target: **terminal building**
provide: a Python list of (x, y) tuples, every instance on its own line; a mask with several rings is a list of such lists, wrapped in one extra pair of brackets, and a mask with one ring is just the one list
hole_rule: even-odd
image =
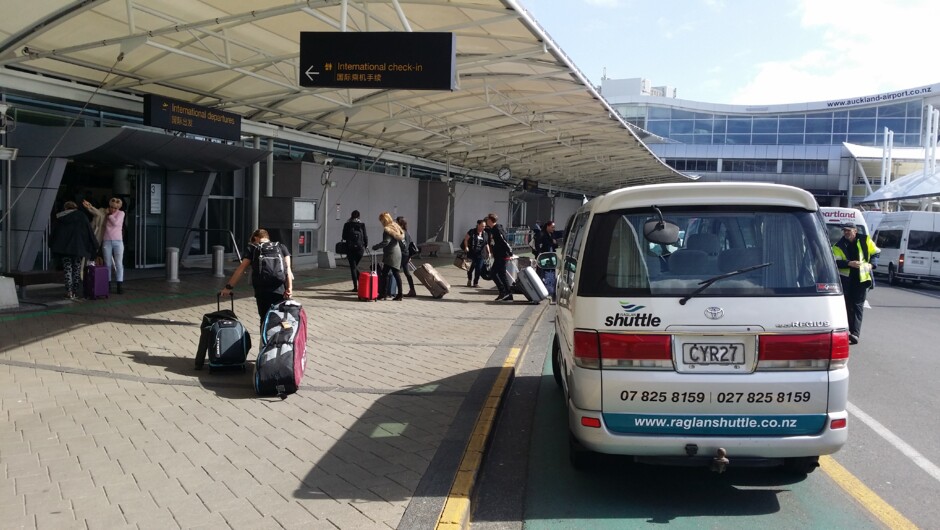
[(667, 86), (653, 87), (648, 79), (603, 79), (599, 91), (626, 121), (635, 127), (638, 134), (657, 156), (679, 171), (700, 176), (702, 181), (762, 181), (793, 185), (810, 191), (823, 206), (856, 206), (869, 194), (883, 185), (881, 165), (887, 128), (893, 135), (892, 164), (884, 179), (890, 181), (923, 169), (927, 142), (925, 111), (929, 105), (940, 106), (940, 84), (904, 89), (893, 92), (837, 100), (775, 105), (733, 105), (697, 102), (677, 98), (677, 88)]
[[(529, 14), (514, 0), (478, 0), (472, 3), (379, 1), (360, 4), (287, 2), (267, 7), (245, 0), (220, 2), (137, 0), (133, 2), (74, 2), (59, 8), (10, 11), (0, 23), (0, 150), (7, 160), (0, 163), (0, 261), (4, 272), (42, 271), (54, 267), (47, 245), (51, 220), (67, 200), (103, 206), (111, 195), (122, 198), (126, 208), (125, 267), (162, 268), (175, 248), (182, 266), (210, 261), (214, 247), (223, 246), (228, 259), (236, 258), (254, 227), (263, 227), (291, 248), (296, 265), (334, 266), (332, 250), (351, 211), (360, 211), (373, 239), (382, 233), (377, 215), (384, 211), (407, 218), (414, 240), (458, 244), (476, 221), (492, 211), (520, 237), (534, 222), (557, 218), (561, 226), (585, 198), (627, 185), (690, 180), (655, 157)], [(454, 44), (440, 61), (415, 66), (387, 60), (395, 50), (428, 51), (420, 47), (369, 47), (367, 60), (337, 58), (321, 64), (305, 60), (302, 33), (355, 38), (356, 31), (407, 40), (424, 35), (443, 35)], [(406, 83), (387, 83), (393, 69), (412, 72)], [(316, 74), (328, 82), (306, 87)], [(425, 86), (432, 74), (445, 82)], [(335, 51), (349, 47), (318, 47)]]

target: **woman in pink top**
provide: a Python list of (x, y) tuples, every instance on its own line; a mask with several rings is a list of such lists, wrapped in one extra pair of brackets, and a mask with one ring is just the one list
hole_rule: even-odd
[(108, 209), (96, 209), (87, 201), (83, 201), (83, 205), (96, 216), (95, 227), (100, 226), (98, 236), (102, 245), (102, 251), (105, 263), (109, 272), (109, 282), (112, 278), (112, 266), (114, 271), (114, 279), (116, 283), (116, 294), (123, 294), (123, 283), (124, 277), (123, 256), (124, 252), (123, 233), (125, 214), (121, 209), (123, 203), (120, 198), (112, 197), (109, 201)]

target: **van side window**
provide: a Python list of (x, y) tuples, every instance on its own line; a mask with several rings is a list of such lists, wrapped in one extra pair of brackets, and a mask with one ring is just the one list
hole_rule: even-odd
[(570, 236), (567, 242), (563, 262), (563, 269), (565, 276), (565, 281), (569, 286), (573, 284), (575, 274), (577, 270), (578, 259), (581, 252), (583, 237), (583, 228), (588, 217), (588, 212), (584, 212), (576, 216), (571, 226)]
[(875, 237), (875, 245), (881, 249), (900, 249), (902, 230), (898, 229), (896, 230), (878, 230)]
[(940, 234), (934, 232), (926, 231), (910, 230), (907, 248), (911, 251), (922, 251), (933, 252), (940, 251)]

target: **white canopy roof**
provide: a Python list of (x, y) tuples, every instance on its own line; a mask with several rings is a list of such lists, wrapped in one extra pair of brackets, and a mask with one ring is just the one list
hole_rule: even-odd
[(860, 203), (868, 203), (893, 200), (913, 199), (918, 198), (940, 196), (940, 173), (929, 174), (925, 175), (923, 169), (893, 181), (864, 198)]
[[(86, 0), (82, 1), (30, 0), (5, 11), (0, 20), (0, 65), (135, 95), (153, 93), (242, 114), (247, 125), (258, 124), (320, 135), (369, 147), (373, 153), (395, 152), (451, 165), (455, 170), (477, 170), (492, 174), (507, 164), (516, 178), (529, 178), (557, 188), (597, 194), (628, 185), (689, 180), (657, 159), (516, 0)], [(300, 88), (299, 39), (301, 31), (425, 31), (456, 33), (458, 90), (436, 91)]]

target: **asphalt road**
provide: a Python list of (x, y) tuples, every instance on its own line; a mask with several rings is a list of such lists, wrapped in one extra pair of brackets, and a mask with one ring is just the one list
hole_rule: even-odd
[(568, 464), (565, 413), (561, 391), (555, 386), (547, 359), (553, 324), (547, 314), (523, 359), (507, 398), (476, 492), (472, 526), (475, 530), (565, 528), (629, 528), (663, 523), (678, 528), (867, 528), (902, 527), (940, 528), (940, 384), (940, 289), (928, 285), (890, 287), (881, 281), (870, 294), (860, 343), (851, 348), (850, 433), (848, 444), (820, 469), (802, 480), (772, 469), (731, 469), (721, 476), (703, 469), (643, 466), (618, 457), (604, 457), (592, 471), (578, 473)]

